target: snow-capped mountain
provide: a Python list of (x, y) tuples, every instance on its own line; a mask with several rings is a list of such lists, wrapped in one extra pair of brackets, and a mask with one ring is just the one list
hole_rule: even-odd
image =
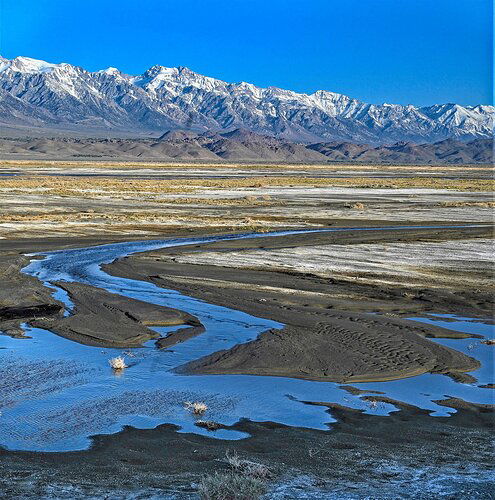
[(407, 106), (388, 104), (378, 105), (368, 104), (341, 94), (326, 91), (304, 94), (273, 87), (260, 88), (248, 83), (230, 83), (198, 74), (184, 67), (172, 68), (154, 66), (139, 76), (127, 75), (114, 68), (93, 72), (66, 63), (53, 64), (24, 57), (9, 60), (0, 57), (0, 125), (11, 127), (30, 127), (87, 132), (96, 131), (156, 132), (173, 129), (190, 129), (198, 131), (226, 131), (241, 128), (294, 141), (307, 142), (347, 141), (373, 143), (390, 143), (398, 141), (433, 142), (452, 137), (464, 140), (492, 137), (494, 106), (462, 106), (455, 104), (442, 104), (426, 107)]

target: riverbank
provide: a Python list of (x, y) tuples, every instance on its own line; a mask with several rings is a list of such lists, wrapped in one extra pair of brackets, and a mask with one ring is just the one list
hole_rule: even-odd
[(318, 431), (282, 426), (277, 423), (241, 421), (232, 428), (249, 433), (250, 437), (234, 443), (198, 435), (178, 433), (175, 426), (163, 425), (151, 430), (126, 429), (112, 436), (96, 436), (91, 450), (68, 453), (41, 453), (0, 451), (0, 486), (5, 496), (11, 498), (64, 498), (79, 499), (91, 497), (197, 499), (197, 484), (202, 475), (230, 471), (225, 455), (237, 451), (239, 456), (268, 466), (273, 475), (267, 486), (267, 498), (359, 498), (371, 495), (375, 498), (383, 498), (383, 491), (395, 498), (424, 497), (489, 498), (495, 493), (490, 474), (492, 467), (492, 414), (471, 405), (446, 418), (428, 416), (424, 411), (405, 407), (389, 416), (368, 415), (344, 408), (332, 407), (331, 414), (339, 420), (330, 431)]
[[(194, 361), (186, 372), (275, 374), (299, 378), (278, 378), (263, 386), (264, 377), (253, 377), (244, 386), (239, 375), (226, 392), (228, 376), (211, 375), (212, 390), (246, 402), (241, 410), (230, 409), (217, 431), (191, 432), (196, 418), (182, 408), (187, 382), (202, 379), (208, 388), (210, 376), (173, 375), (166, 371), (167, 362), (201, 341), (206, 332), (176, 306), (172, 311), (119, 296), (85, 285), (57, 283), (68, 293), (75, 315), (64, 318), (62, 301), (35, 279), (19, 272), (30, 261), (24, 254), (118, 242), (294, 228), (366, 228), (396, 225), (455, 225), (492, 223), (491, 169), (343, 167), (171, 167), (119, 165), (108, 169), (80, 163), (68, 166), (31, 164), (5, 167), (19, 178), (0, 185), (0, 330), (15, 337), (3, 353), (21, 357), (20, 343), (36, 359), (36, 350), (46, 344), (63, 347), (49, 353), (71, 369), (45, 392), (44, 378), (30, 380), (37, 391), (23, 406), (41, 408), (29, 422), (46, 433), (30, 433), (36, 445), (44, 437), (69, 436), (112, 420), (120, 412), (142, 415), (156, 407), (155, 390), (177, 392), (177, 412), (184, 423), (147, 428), (107, 426), (109, 434), (95, 436), (89, 450), (68, 452), (19, 452), (0, 449), (0, 487), (7, 498), (197, 498), (197, 484), (203, 476), (231, 470), (224, 457), (234, 451), (241, 457), (270, 467), (267, 498), (360, 498), (364, 496), (486, 498), (495, 495), (491, 482), (493, 407), (434, 396), (435, 404), (406, 404), (374, 387), (364, 392), (359, 377), (398, 378), (423, 372), (444, 373), (397, 380), (399, 384), (425, 377), (436, 378), (425, 392), (443, 393), (444, 381), (461, 389), (491, 392), (488, 384), (475, 381), (469, 371), (477, 367), (477, 350), (453, 350), (427, 337), (459, 339), (471, 335), (406, 320), (441, 313), (484, 319), (491, 317), (493, 294), (491, 259), (486, 258), (492, 234), (492, 227), (442, 228), (321, 233), (182, 246), (136, 254), (104, 267), (106, 273), (142, 281), (143, 287), (160, 286), (166, 306), (166, 289), (287, 325), (283, 330), (262, 333), (258, 339)], [(115, 377), (108, 365), (108, 358), (128, 351), (102, 348), (135, 344), (157, 337), (154, 325), (177, 323), (177, 329), (146, 349), (133, 349), (126, 376)], [(90, 343), (79, 334), (101, 335), (90, 348), (41, 331), (28, 340), (22, 324), (41, 325), (77, 342)], [(207, 347), (232, 334), (241, 342), (246, 329), (230, 321), (226, 312), (223, 331)], [(221, 432), (246, 432), (247, 437), (233, 442), (217, 438)], [(29, 438), (23, 425), (27, 412), (7, 422)], [(16, 371), (8, 387), (29, 388)], [(23, 373), (44, 373), (43, 361), (36, 360), (36, 371), (23, 364)], [(308, 380), (352, 381), (358, 388)], [(305, 417), (322, 424), (313, 429), (303, 428)], [(166, 407), (159, 422), (175, 421)], [(430, 416), (439, 407), (451, 416)], [(434, 187), (419, 176), (435, 176)], [(5, 407), (3, 419), (5, 426), (12, 408)], [(260, 387), (260, 393), (246, 393), (246, 387)], [(215, 419), (213, 406), (203, 419)], [(479, 343), (481, 338), (451, 341)], [(308, 392), (309, 384), (326, 389)], [(131, 383), (142, 392), (129, 394)], [(115, 396), (115, 388), (123, 388), (120, 399)], [(385, 417), (382, 406), (394, 411)], [(64, 401), (55, 401), (59, 390)]]
[[(285, 324), (283, 331), (273, 330), (266, 332), (254, 341), (239, 345), (227, 352), (213, 353), (188, 365), (187, 372), (195, 373), (275, 375), (317, 380), (348, 382), (378, 381), (418, 375), (422, 373), (446, 373), (458, 379), (469, 377), (462, 374), (477, 369), (477, 363), (465, 355), (423, 339), (428, 336), (447, 337), (461, 335), (428, 326), (421, 326), (389, 315), (451, 312), (453, 305), (453, 288), (429, 287), (430, 295), (426, 301), (423, 292), (412, 294), (405, 291), (405, 287), (384, 287), (382, 282), (377, 285), (332, 279), (329, 284), (327, 277), (294, 270), (287, 272), (272, 266), (253, 268), (238, 266), (233, 274), (228, 267), (183, 264), (184, 260), (202, 255), (243, 254), (261, 246), (263, 255), (269, 250), (288, 248), (318, 248), (325, 244), (335, 248), (345, 248), (347, 254), (357, 245), (399, 241), (413, 247), (417, 242), (466, 241), (459, 238), (471, 237), (470, 241), (484, 241), (491, 227), (434, 227), (428, 228), (337, 229), (324, 233), (313, 233), (224, 241), (183, 247), (179, 245), (126, 259), (105, 268), (134, 279), (147, 280), (161, 287), (178, 289), (189, 295)], [(179, 311), (112, 294), (87, 285), (51, 282), (68, 294), (73, 305), (70, 316), (64, 316), (62, 304), (49, 295), (45, 287), (22, 273), (17, 274), (23, 286), (19, 286), (11, 276), (3, 290), (2, 327), (6, 333), (22, 335), (21, 323), (28, 321), (32, 326), (46, 329), (85, 344), (107, 347), (135, 347), (150, 339), (161, 337), (149, 326), (186, 325), (202, 327), (197, 318)], [(470, 282), (460, 276), (465, 286), (457, 289), (457, 302), (465, 304), (462, 313), (473, 313), (468, 309), (475, 299), (478, 314), (486, 314), (482, 306), (490, 307), (489, 285), (469, 301)], [(183, 340), (179, 331), (159, 341), (160, 348), (168, 348)], [(20, 308), (19, 293), (36, 299)], [(201, 334), (202, 328), (187, 329), (194, 335)], [(369, 316), (362, 311), (383, 314)]]
[[(433, 313), (451, 313), (473, 317), (489, 317), (492, 305), (492, 285), (488, 282), (474, 291), (468, 277), (474, 270), (457, 267), (457, 281), (446, 284), (440, 272), (429, 276), (427, 282), (419, 283), (384, 284), (380, 276), (373, 282), (370, 277), (364, 282), (342, 276), (336, 277), (294, 269), (281, 269), (265, 261), (275, 249), (293, 254), (302, 248), (338, 248), (342, 254), (351, 256), (355, 245), (392, 244), (399, 241), (407, 247), (428, 243), (440, 245), (446, 242), (464, 244), (466, 237), (474, 245), (491, 234), (492, 228), (487, 227), (365, 231), (361, 230), (295, 235), (213, 243), (162, 249), (132, 256), (103, 267), (107, 272), (132, 279), (147, 280), (163, 288), (170, 288), (206, 301), (284, 323), (284, 329), (264, 332), (258, 339), (189, 363), (181, 369), (187, 373), (272, 375), (342, 382), (374, 381), (413, 376), (423, 373), (445, 373), (459, 380), (469, 380), (470, 376), (463, 374), (476, 368), (476, 363), (423, 337), (459, 337), (463, 334), (422, 325), (399, 318)], [(252, 266), (237, 266), (236, 257), (254, 253), (260, 258)], [(478, 274), (489, 273), (490, 261), (478, 260)], [(366, 259), (372, 264), (374, 255), (370, 250)]]

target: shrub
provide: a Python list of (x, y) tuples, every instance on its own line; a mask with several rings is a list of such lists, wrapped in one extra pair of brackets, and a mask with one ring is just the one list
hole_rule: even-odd
[(195, 415), (202, 415), (207, 411), (208, 407), (205, 403), (201, 402), (185, 402), (184, 405), (185, 409), (186, 409), (190, 411)]
[(255, 500), (261, 497), (266, 489), (265, 483), (261, 480), (249, 476), (245, 476), (231, 472), (224, 473), (216, 472), (216, 473), (206, 476), (200, 482), (198, 490), (201, 500)]
[(349, 208), (357, 210), (363, 210), (365, 209), (365, 205), (363, 203), (357, 202), (355, 203), (347, 203), (343, 206), (345, 206), (345, 208)]
[(115, 370), (119, 371), (124, 369), (128, 366), (125, 364), (125, 360), (124, 357), (120, 356), (108, 360), (111, 367)]
[(266, 465), (248, 460), (240, 458), (235, 451), (231, 453), (227, 452), (226, 455), (226, 461), (231, 467), (234, 472), (239, 473), (243, 475), (262, 480), (266, 480), (272, 477), (272, 473)]

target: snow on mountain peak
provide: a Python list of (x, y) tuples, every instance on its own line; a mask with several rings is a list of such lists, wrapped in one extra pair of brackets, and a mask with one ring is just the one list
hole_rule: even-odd
[(159, 65), (154, 65), (147, 70), (143, 75), (144, 77), (149, 78), (157, 78), (155, 77), (163, 78), (176, 76), (179, 72), (178, 68), (171, 68)]
[[(246, 82), (231, 83), (199, 74), (185, 67), (152, 66), (141, 75), (135, 76), (124, 74), (113, 67), (91, 73), (70, 64), (53, 64), (22, 56), (11, 60), (0, 57), (0, 90), (33, 107), (50, 123), (66, 124), (76, 128), (85, 123), (98, 127), (131, 130), (158, 130), (177, 128), (190, 128), (213, 131), (240, 128), (254, 132), (306, 142), (316, 142), (337, 140), (374, 143), (390, 143), (399, 140), (416, 141), (435, 141), (449, 137), (472, 138), (493, 136), (493, 106), (462, 106), (454, 104), (442, 104), (426, 107), (405, 106), (394, 104), (372, 105), (339, 93), (321, 90), (312, 94), (300, 93), (275, 87), (262, 88)], [(6, 111), (14, 119), (23, 112), (20, 107)], [(31, 123), (32, 116), (27, 116), (24, 121)], [(33, 73), (40, 77), (32, 78)]]
[(114, 67), (109, 67), (104, 70), (100, 70), (95, 73), (101, 74), (104, 74), (116, 76), (121, 74), (120, 70)]
[(61, 66), (62, 65), (49, 63), (45, 61), (20, 56), (10, 61), (10, 68), (16, 71), (23, 73), (44, 73), (52, 71), (53, 69)]

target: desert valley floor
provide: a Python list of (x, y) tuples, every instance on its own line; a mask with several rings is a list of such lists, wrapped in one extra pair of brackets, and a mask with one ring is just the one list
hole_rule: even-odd
[[(246, 479), (265, 498), (493, 498), (495, 493), (491, 483), (493, 412), (493, 178), (489, 166), (173, 164), (151, 162), (33, 161), (9, 160), (0, 164), (0, 424), (0, 486), (7, 498), (196, 498), (203, 478), (227, 474)], [(123, 356), (128, 367), (114, 372), (107, 361)], [(195, 415), (193, 403), (207, 406)]]

